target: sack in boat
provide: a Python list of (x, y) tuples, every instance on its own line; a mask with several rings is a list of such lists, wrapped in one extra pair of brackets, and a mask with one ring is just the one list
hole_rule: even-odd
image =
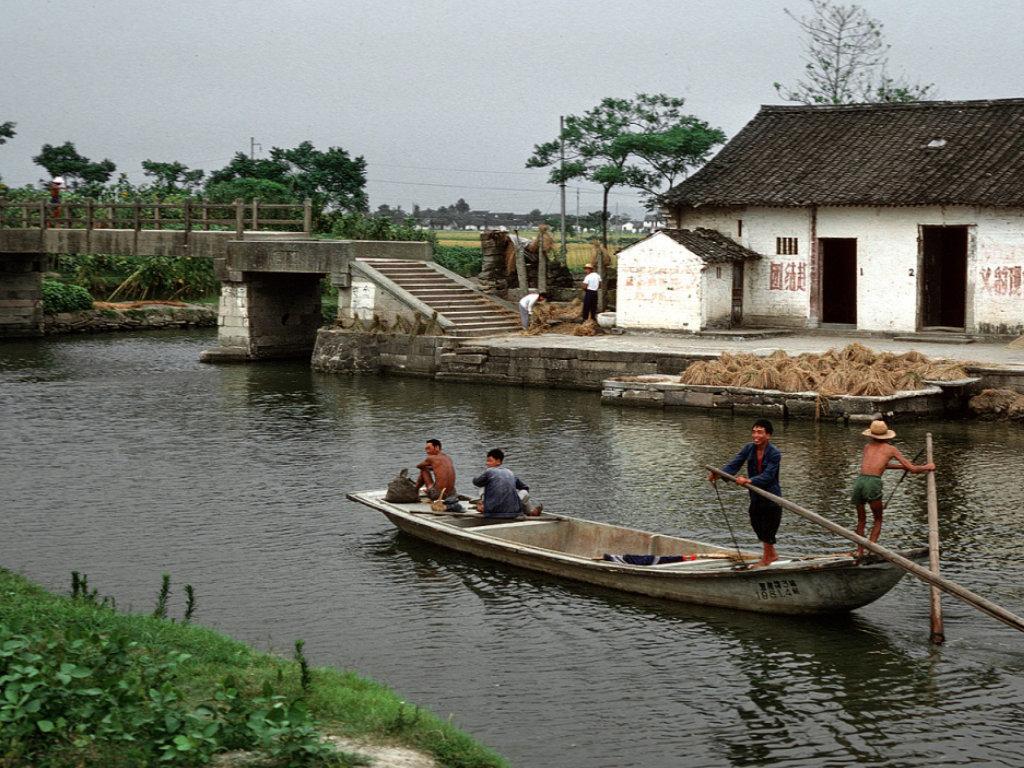
[(445, 493), (447, 489), (442, 489), (439, 493), (437, 499), (431, 502), (430, 507), (432, 511), (438, 512), (442, 512), (446, 511)]
[(407, 469), (402, 469), (399, 474), (389, 483), (384, 500), (391, 503), (416, 503), (419, 499), (419, 494), (415, 483), (409, 478)]

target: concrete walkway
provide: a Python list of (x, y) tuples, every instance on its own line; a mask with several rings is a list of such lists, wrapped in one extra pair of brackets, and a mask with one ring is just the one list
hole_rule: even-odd
[(538, 349), (555, 348), (604, 351), (649, 352), (653, 354), (670, 354), (691, 355), (695, 353), (718, 355), (723, 352), (765, 355), (781, 349), (792, 355), (824, 352), (831, 348), (841, 348), (856, 342), (874, 350), (898, 353), (917, 351), (931, 358), (962, 360), (984, 366), (994, 366), (1024, 370), (1024, 349), (1010, 349), (1006, 342), (958, 344), (893, 340), (889, 338), (814, 334), (797, 334), (767, 338), (763, 337), (739, 340), (700, 336), (628, 332), (596, 336), (577, 336), (550, 334), (531, 336), (517, 334), (471, 340), (471, 345), (494, 348)]

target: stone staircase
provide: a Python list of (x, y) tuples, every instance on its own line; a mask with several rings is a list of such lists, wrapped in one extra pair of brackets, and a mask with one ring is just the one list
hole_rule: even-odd
[(359, 260), (372, 268), (452, 323), (451, 335), (462, 337), (475, 337), (514, 332), (522, 329), (517, 312), (464, 283), (455, 276), (431, 263), (400, 259), (382, 259), (368, 258)]

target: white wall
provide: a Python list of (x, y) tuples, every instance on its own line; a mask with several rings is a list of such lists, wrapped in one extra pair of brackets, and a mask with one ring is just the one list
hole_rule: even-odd
[(733, 266), (730, 262), (720, 264), (708, 264), (704, 269), (702, 279), (703, 294), (702, 311), (702, 328), (716, 328), (728, 327), (731, 323)]
[(655, 328), (673, 330), (699, 331), (703, 320), (701, 273), (704, 262), (664, 234), (656, 234), (618, 253), (616, 309), (616, 325), (626, 328)]
[[(968, 250), (966, 319), (968, 332), (1016, 334), (1024, 333), (1024, 209), (1006, 211), (965, 206), (931, 207), (823, 207), (817, 211), (816, 238), (855, 238), (857, 242), (857, 326), (859, 330), (894, 333), (917, 331), (920, 295), (919, 230), (921, 225), (971, 226)], [(708, 227), (717, 230), (766, 258), (747, 262), (744, 286), (744, 323), (802, 326), (809, 323), (812, 280), (810, 257), (811, 223), (810, 208), (751, 208), (743, 209), (700, 209), (682, 212), (682, 228)], [(777, 255), (775, 242), (778, 237), (798, 237), (797, 255)], [(738, 234), (737, 220), (742, 220), (742, 235)]]

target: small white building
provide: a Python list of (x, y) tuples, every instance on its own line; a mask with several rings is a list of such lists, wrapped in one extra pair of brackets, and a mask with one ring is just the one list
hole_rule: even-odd
[[(714, 230), (763, 257), (749, 262), (738, 289), (743, 324), (893, 333), (946, 330), (975, 334), (1019, 335), (1024, 332), (1024, 99), (827, 106), (765, 106), (707, 165), (666, 194), (665, 212), (674, 228)], [(633, 318), (644, 311), (630, 305), (637, 294), (620, 290), (617, 313)], [(690, 325), (705, 308), (696, 303), (689, 310)], [(701, 319), (702, 325), (721, 316), (717, 309)], [(649, 327), (677, 327), (675, 320)], [(694, 302), (704, 294), (693, 288)]]
[(662, 230), (618, 252), (616, 310), (616, 325), (625, 328), (663, 329), (696, 332), (705, 328), (727, 327), (740, 324), (742, 308), (742, 278), (747, 260), (759, 260), (760, 256), (713, 230)]

